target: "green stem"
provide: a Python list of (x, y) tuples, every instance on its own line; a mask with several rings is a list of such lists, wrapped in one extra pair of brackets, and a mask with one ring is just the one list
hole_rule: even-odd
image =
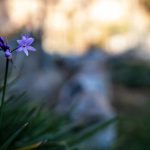
[(5, 95), (6, 91), (7, 79), (8, 73), (9, 63), (9, 59), (6, 58), (6, 63), (5, 72), (4, 79), (3, 88), (1, 101), (0, 110), (0, 116), (1, 120), (0, 121), (2, 121), (3, 105), (4, 105)]

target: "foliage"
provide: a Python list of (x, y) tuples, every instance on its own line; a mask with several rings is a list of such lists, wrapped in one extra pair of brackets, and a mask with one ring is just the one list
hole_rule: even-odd
[(141, 116), (143, 115), (137, 116), (127, 116), (125, 115), (119, 122), (118, 124), (119, 128), (119, 137), (115, 146), (114, 145), (114, 150), (133, 150), (146, 150), (150, 149), (150, 145), (149, 141), (150, 137), (150, 123), (149, 116), (147, 115)]
[(112, 77), (114, 82), (117, 83), (125, 85), (129, 87), (137, 88), (141, 87), (145, 88), (149, 88), (150, 86), (150, 77), (149, 79), (150, 71), (150, 65), (146, 63), (134, 61), (130, 60), (131, 61), (122, 60), (117, 61), (111, 62), (112, 71), (113, 77)]
[(101, 130), (111, 123), (111, 122), (115, 120), (110, 120), (102, 124), (97, 124), (89, 128), (76, 131), (77, 125), (69, 123), (68, 114), (61, 116), (54, 115), (53, 111), (52, 111), (38, 103), (32, 102), (27, 101), (27, 97), (23, 94), (17, 97), (13, 96), (9, 97), (4, 106), (3, 117), (3, 121), (0, 125), (0, 150), (16, 150), (14, 149), (21, 150), (43, 149), (62, 150), (69, 150), (75, 148), (79, 148), (81, 143), (87, 140), (91, 136), (95, 134), (97, 130)]

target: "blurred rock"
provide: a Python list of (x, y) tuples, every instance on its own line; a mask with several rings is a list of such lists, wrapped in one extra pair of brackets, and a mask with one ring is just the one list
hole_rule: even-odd
[[(78, 62), (78, 64), (76, 64), (76, 70), (69, 78), (65, 83), (60, 92), (58, 105), (56, 109), (57, 112), (61, 114), (68, 112), (70, 113), (70, 117), (72, 121), (79, 124), (80, 125), (87, 126), (93, 123), (97, 122), (101, 123), (107, 120), (114, 118), (116, 115), (111, 104), (111, 97), (112, 99), (110, 84), (108, 69), (106, 66), (106, 64), (108, 56), (104, 53), (98, 49), (92, 47), (88, 53), (84, 55), (79, 58), (76, 58), (76, 62)], [(89, 140), (88, 145), (86, 142), (86, 146), (90, 147), (91, 149), (100, 147), (101, 146), (104, 148), (111, 146), (114, 141), (116, 137), (116, 127), (112, 125), (102, 132), (97, 133), (96, 136)], [(67, 64), (71, 65), (72, 64), (70, 60), (65, 59), (66, 63)], [(67, 66), (65, 66), (66, 68), (67, 70)], [(69, 61), (70, 63), (66, 62)], [(69, 65), (68, 68), (70, 67)], [(73, 65), (72, 68), (74, 67)]]

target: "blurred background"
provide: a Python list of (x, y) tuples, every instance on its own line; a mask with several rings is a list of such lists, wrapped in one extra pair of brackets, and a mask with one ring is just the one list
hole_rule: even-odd
[[(67, 111), (74, 101), (78, 103), (74, 109), (74, 112), (70, 115), (73, 121), (90, 120), (89, 122), (93, 122), (93, 115), (96, 120), (104, 120), (120, 115), (121, 119), (108, 135), (110, 139), (102, 142), (111, 143), (115, 139), (115, 148), (125, 150), (146, 150), (150, 149), (150, 95), (150, 0), (0, 0), (0, 35), (7, 37), (10, 44), (15, 47), (16, 43), (15, 40), (20, 38), (20, 34), (31, 33), (35, 39), (36, 53), (30, 53), (33, 56), (25, 57), (24, 53), (19, 56), (14, 55), (13, 59), (14, 63), (11, 66), (11, 78), (19, 80), (9, 89), (11, 92), (16, 91), (21, 92), (27, 90), (30, 99), (37, 100), (42, 100), (48, 104), (49, 108), (56, 107), (56, 112), (58, 113)], [(1, 62), (0, 66), (3, 70), (3, 65)]]
[(53, 51), (67, 54), (70, 53), (82, 53), (86, 50), (89, 45), (94, 44), (106, 48), (109, 53), (117, 54), (126, 51), (130, 48), (134, 47), (139, 44), (143, 42), (147, 43), (149, 39), (149, 0), (134, 0), (130, 1), (126, 0), (77, 0), (76, 2), (68, 0), (30, 0), (1, 0), (1, 11), (0, 15), (1, 21), (1, 27), (0, 32), (4, 35), (12, 35), (16, 32), (24, 28), (29, 31), (36, 32), (40, 30), (42, 31), (42, 44), (45, 50), (49, 53)]

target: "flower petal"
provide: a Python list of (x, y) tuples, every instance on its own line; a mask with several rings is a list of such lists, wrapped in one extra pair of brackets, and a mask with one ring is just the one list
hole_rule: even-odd
[(27, 46), (26, 48), (28, 49), (26, 50), (35, 51), (37, 50), (35, 48), (31, 46)]
[(30, 38), (26, 39), (26, 45), (28, 45), (28, 46), (32, 44), (34, 40), (33, 38)]
[(4, 38), (2, 37), (0, 37), (0, 43), (4, 44)]
[(25, 35), (23, 35), (22, 38), (22, 40), (25, 40), (29, 38)]
[(29, 54), (27, 49), (25, 47), (24, 50), (23, 50), (26, 55), (28, 56)]
[(17, 40), (17, 43), (20, 45), (23, 43), (22, 40)]
[(24, 48), (23, 47), (19, 47), (17, 50), (17, 51), (21, 52), (19, 51), (24, 51)]

